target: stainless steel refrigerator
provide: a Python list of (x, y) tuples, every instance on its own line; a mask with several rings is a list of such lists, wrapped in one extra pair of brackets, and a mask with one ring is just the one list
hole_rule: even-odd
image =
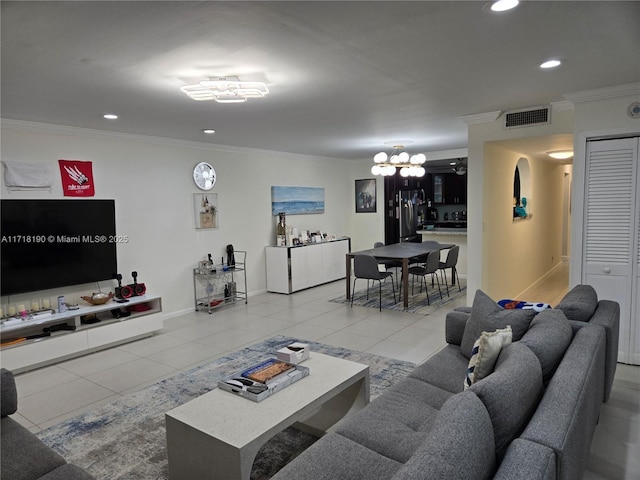
[(400, 191), (399, 206), (400, 242), (421, 242), (421, 235), (416, 234), (417, 226), (417, 214), (418, 190), (408, 190), (406, 191)]

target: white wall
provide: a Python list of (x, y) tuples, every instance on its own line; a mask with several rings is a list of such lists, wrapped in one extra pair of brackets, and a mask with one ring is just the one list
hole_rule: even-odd
[[(193, 309), (193, 293), (192, 268), (210, 252), (216, 258), (223, 256), (226, 244), (233, 244), (236, 250), (247, 250), (248, 289), (249, 295), (267, 290), (264, 247), (275, 243), (276, 217), (271, 216), (271, 185), (310, 186), (325, 188), (325, 213), (316, 215), (288, 215), (287, 224), (306, 229), (351, 236), (353, 249), (366, 248), (383, 235), (382, 208), (375, 214), (355, 214), (355, 178), (371, 178), (369, 160), (351, 161), (294, 155), (276, 152), (235, 149), (149, 137), (119, 135), (103, 132), (13, 121), (3, 121), (1, 145), (3, 160), (47, 163), (54, 172), (53, 191), (8, 192), (2, 181), (1, 198), (63, 198), (57, 163), (58, 159), (92, 160), (97, 198), (116, 199), (117, 234), (129, 236), (129, 242), (118, 246), (118, 268), (128, 282), (132, 270), (138, 270), (139, 281), (147, 283), (148, 292), (163, 296), (163, 309), (169, 315)], [(212, 230), (195, 230), (193, 194), (199, 192), (192, 179), (192, 168), (199, 161), (210, 161), (219, 177), (212, 192), (218, 194), (220, 228)], [(68, 301), (80, 301), (79, 296), (96, 290), (95, 284), (77, 287), (19, 295), (1, 299), (3, 305), (49, 296), (66, 295)], [(113, 282), (101, 282), (102, 291), (112, 288)], [(378, 202), (383, 199), (382, 184), (378, 183)]]
[[(562, 221), (564, 166), (555, 162), (528, 156), (523, 153), (502, 148), (498, 142), (485, 144), (484, 202), (486, 207), (483, 216), (485, 228), (483, 235), (484, 239), (482, 289), (493, 298), (521, 298), (520, 294), (544, 276), (562, 261)], [(530, 175), (530, 186), (525, 186), (525, 173), (520, 169), (522, 185), (522, 196), (528, 199), (527, 212), (532, 214), (528, 219), (513, 221), (513, 185), (515, 168), (521, 158), (526, 158), (529, 164)]]
[[(513, 140), (531, 137), (541, 137), (572, 133), (573, 127), (573, 110), (567, 107), (566, 102), (552, 104), (552, 124), (507, 130), (503, 126), (503, 120), (499, 113), (466, 117), (469, 124), (468, 149), (468, 196), (467, 205), (468, 227), (467, 300), (470, 305), (477, 289), (491, 290), (491, 294), (497, 296), (508, 296), (515, 295), (524, 290), (514, 284), (507, 288), (497, 287), (492, 280), (494, 270), (501, 267), (495, 264), (495, 259), (503, 255), (517, 262), (521, 262), (517, 255), (518, 245), (513, 242), (503, 246), (508, 249), (499, 251), (491, 238), (508, 238), (513, 232), (501, 223), (506, 218), (501, 211), (504, 207), (505, 198), (497, 199), (495, 195), (505, 195), (512, 196), (513, 169), (519, 156), (529, 156), (513, 147)], [(486, 147), (489, 142), (511, 151), (504, 169), (488, 159)], [(510, 188), (504, 180), (501, 188), (496, 191), (491, 190), (495, 184), (490, 177), (504, 171), (508, 167), (511, 173)], [(538, 279), (533, 271), (525, 277), (519, 277), (525, 283), (532, 286)], [(532, 208), (537, 209), (534, 197)]]
[(575, 105), (574, 146), (573, 175), (574, 181), (571, 200), (573, 209), (571, 223), (572, 234), (571, 239), (570, 282), (571, 287), (582, 282), (583, 242), (582, 238), (584, 215), (585, 175), (586, 159), (586, 142), (588, 138), (611, 137), (626, 135), (640, 135), (640, 119), (633, 119), (627, 113), (627, 109), (632, 102), (640, 101), (640, 83), (625, 85), (566, 95)]

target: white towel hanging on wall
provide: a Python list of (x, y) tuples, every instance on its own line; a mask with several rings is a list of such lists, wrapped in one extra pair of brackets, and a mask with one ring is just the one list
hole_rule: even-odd
[(52, 172), (50, 166), (44, 163), (29, 163), (4, 160), (3, 163), (5, 168), (4, 173), (4, 183), (8, 190), (25, 190), (46, 189), (51, 190), (52, 182)]

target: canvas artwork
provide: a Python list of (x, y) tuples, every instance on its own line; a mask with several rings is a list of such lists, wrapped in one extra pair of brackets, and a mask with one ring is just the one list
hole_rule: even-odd
[(194, 208), (196, 229), (203, 229), (218, 228), (218, 196), (214, 193), (199, 193), (194, 195)]
[(271, 186), (272, 200), (272, 215), (276, 216), (283, 212), (288, 215), (307, 214), (315, 214), (324, 213), (325, 203), (325, 195), (324, 188), (320, 187), (301, 187), (279, 186)]
[(355, 180), (355, 197), (356, 213), (376, 212), (376, 179), (363, 179), (361, 180)]

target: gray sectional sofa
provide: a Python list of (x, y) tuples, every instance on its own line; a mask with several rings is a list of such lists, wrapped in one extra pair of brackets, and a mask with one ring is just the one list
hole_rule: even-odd
[(8, 416), (17, 412), (17, 392), (13, 373), (3, 367), (0, 371), (0, 398), (1, 408), (0, 431), (0, 480), (93, 480), (93, 477), (79, 467), (66, 462), (64, 458), (43, 443), (33, 433)]
[[(355, 415), (347, 418), (274, 476), (273, 480), (336, 480), (340, 479), (413, 480), (429, 479), (574, 480), (582, 478), (602, 403), (608, 396), (615, 371), (614, 349), (616, 356), (619, 307), (615, 302), (593, 300), (593, 288), (578, 285), (556, 308), (536, 313), (530, 310), (504, 310), (479, 290), (470, 309), (450, 312), (446, 320), (446, 346)], [(464, 384), (471, 357), (478, 353), (478, 336), (484, 331), (504, 329), (509, 324), (513, 341), (500, 349), (492, 372), (464, 389)]]

